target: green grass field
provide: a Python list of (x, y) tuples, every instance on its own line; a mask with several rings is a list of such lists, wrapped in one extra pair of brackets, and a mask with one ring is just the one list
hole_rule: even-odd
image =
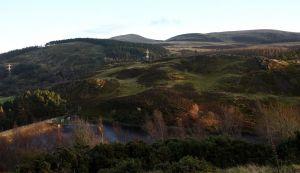
[(1, 97), (0, 95), (0, 104), (2, 104), (7, 101), (12, 100), (15, 98), (13, 96), (7, 97)]

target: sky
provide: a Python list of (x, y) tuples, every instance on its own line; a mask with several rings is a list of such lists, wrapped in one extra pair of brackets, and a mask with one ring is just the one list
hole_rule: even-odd
[(15, 49), (31, 46), (41, 46), (50, 41), (55, 40), (80, 37), (101, 38), (109, 38), (113, 36), (132, 33), (155, 39), (166, 39), (179, 34), (188, 33), (203, 33), (225, 31), (257, 29), (273, 29), (297, 32), (300, 32), (300, 0), (0, 0), (0, 53)]

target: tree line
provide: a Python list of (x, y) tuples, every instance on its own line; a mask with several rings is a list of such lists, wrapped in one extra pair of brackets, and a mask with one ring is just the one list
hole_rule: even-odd
[(17, 126), (29, 124), (38, 121), (44, 120), (50, 118), (64, 115), (66, 111), (66, 101), (59, 96), (59, 95), (54, 92), (46, 90), (38, 90), (40, 89), (32, 91), (27, 91), (13, 99), (6, 102), (0, 105), (0, 131), (7, 130), (13, 128)]

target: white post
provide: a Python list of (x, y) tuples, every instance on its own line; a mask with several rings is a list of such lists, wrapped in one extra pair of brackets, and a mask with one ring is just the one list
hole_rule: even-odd
[(149, 53), (150, 53), (148, 49), (146, 51), (146, 59), (148, 62), (150, 58)]

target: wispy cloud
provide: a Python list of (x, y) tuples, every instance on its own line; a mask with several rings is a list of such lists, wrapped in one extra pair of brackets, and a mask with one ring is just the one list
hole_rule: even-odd
[(179, 25), (181, 23), (180, 20), (176, 19), (172, 19), (160, 18), (161, 19), (154, 20), (150, 22), (150, 25), (155, 26), (159, 26), (164, 25), (162, 26), (171, 25)]
[(123, 27), (125, 26), (121, 25), (113, 24), (110, 24), (106, 25), (101, 25), (93, 27), (90, 28), (83, 31), (84, 33), (89, 34), (93, 34), (91, 35), (98, 34), (108, 34), (118, 30)]

